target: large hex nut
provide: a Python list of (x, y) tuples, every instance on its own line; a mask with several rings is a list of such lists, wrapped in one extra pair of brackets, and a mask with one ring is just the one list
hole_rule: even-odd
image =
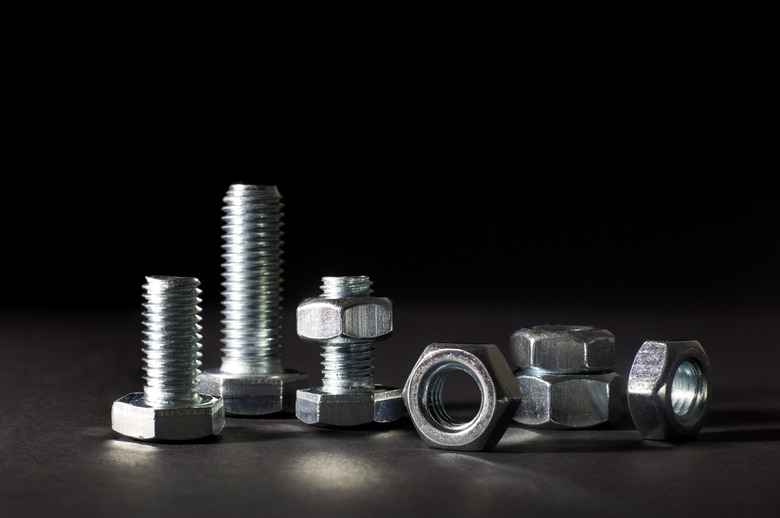
[[(495, 447), (505, 432), (520, 401), (521, 394), (508, 363), (495, 344), (471, 344), (433, 343), (425, 348), (411, 372), (403, 388), (403, 397), (410, 417), (419, 435), (429, 447), (452, 450), (475, 451), (489, 450)], [(477, 382), (481, 395), (480, 409), (470, 421), (462, 422), (453, 418), (448, 414), (442, 399), (442, 390), (447, 376), (458, 370), (466, 372)]]
[(125, 396), (113, 402), (111, 414), (113, 430), (125, 436), (140, 440), (159, 441), (180, 441), (197, 439), (219, 434), (225, 426), (225, 413), (221, 398), (209, 395), (201, 395), (199, 402), (191, 404), (167, 408), (151, 407), (145, 400), (143, 392), (135, 392)]
[(201, 393), (218, 396), (223, 399), (226, 414), (243, 416), (262, 415), (284, 412), (291, 413), (295, 411), (295, 398), (298, 390), (309, 386), (309, 375), (288, 369), (283, 373), (277, 374), (237, 374), (224, 372), (219, 369), (209, 369), (200, 374), (199, 389)]
[(670, 341), (645, 341), (634, 358), (628, 381), (628, 405), (634, 424), (643, 438), (651, 440), (668, 440), (694, 435), (701, 429), (709, 413), (712, 385), (712, 371), (709, 359), (700, 343), (695, 340), (674, 340)]
[(514, 332), (510, 338), (510, 355), (515, 367), (523, 370), (532, 369), (558, 373), (571, 373), (602, 372), (613, 368), (615, 359), (615, 337), (610, 331), (592, 326), (572, 325), (539, 325), (528, 328), (522, 328)]
[(317, 297), (304, 299), (297, 308), (297, 332), (299, 337), (308, 340), (321, 342), (326, 341), (346, 343), (365, 341), (376, 341), (388, 338), (393, 332), (392, 303), (387, 297), (351, 297), (336, 299), (329, 299)]
[(321, 388), (314, 388), (299, 390), (297, 395), (296, 406), (296, 415), (302, 421), (308, 424), (322, 426), (334, 426), (339, 427), (365, 425), (375, 422), (380, 423), (386, 423), (394, 421), (405, 415), (406, 411), (402, 397), (401, 389), (387, 386), (376, 385), (374, 391), (335, 394), (323, 392)]
[(550, 429), (572, 429), (589, 428), (617, 422), (622, 412), (622, 403), (623, 387), (621, 377), (615, 372), (611, 371), (595, 374), (550, 374), (532, 373), (516, 370), (517, 383), (523, 398), (513, 418), (516, 422), (530, 427)]

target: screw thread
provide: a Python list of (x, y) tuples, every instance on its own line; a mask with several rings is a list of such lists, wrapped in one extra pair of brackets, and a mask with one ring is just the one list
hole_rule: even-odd
[(285, 372), (281, 363), (282, 329), (281, 293), (282, 289), (282, 210), (281, 196), (276, 186), (237, 185), (231, 185), (224, 199), (223, 252), (223, 342), (221, 371), (238, 374), (273, 374)]
[(322, 345), (323, 369), (322, 387), (325, 392), (330, 393), (361, 392), (374, 390), (373, 346), (370, 342), (353, 344), (326, 343)]
[[(325, 392), (334, 393), (373, 391), (375, 387), (374, 382), (373, 347), (371, 342), (357, 343), (342, 343), (331, 341), (322, 344), (323, 370), (322, 388)], [(322, 292), (321, 297), (334, 299), (345, 298), (368, 297), (373, 292), (370, 288), (372, 281), (366, 276), (346, 276), (342, 277), (323, 277), (321, 288)]]
[(144, 389), (145, 399), (155, 406), (174, 406), (179, 403), (194, 403), (200, 399), (198, 388), (201, 362), (200, 325), (200, 281), (192, 277), (150, 276), (146, 278), (145, 290), (144, 333), (144, 344), (145, 382)]
[(372, 282), (367, 276), (345, 276), (341, 277), (323, 277), (321, 287), (322, 293), (321, 298), (334, 298), (365, 297), (369, 296), (374, 291), (370, 289)]

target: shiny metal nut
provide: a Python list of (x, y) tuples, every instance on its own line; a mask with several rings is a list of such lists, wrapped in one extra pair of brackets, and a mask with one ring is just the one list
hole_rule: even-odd
[(558, 373), (602, 372), (613, 368), (615, 359), (615, 337), (610, 331), (593, 326), (575, 325), (538, 325), (528, 328), (522, 328), (514, 332), (510, 338), (510, 356), (516, 368), (541, 370)]
[(406, 414), (406, 409), (404, 405), (400, 388), (388, 387), (377, 385), (373, 392), (359, 392), (339, 394), (328, 393), (319, 388), (300, 389), (297, 394), (296, 415), (302, 421), (311, 425), (344, 427), (368, 424), (375, 422), (382, 423), (392, 422)]
[(304, 299), (297, 308), (297, 332), (300, 338), (315, 341), (337, 341), (347, 343), (369, 340), (374, 341), (388, 338), (393, 332), (392, 303), (387, 297), (350, 297), (335, 299), (316, 298)]
[(225, 426), (225, 417), (221, 398), (203, 394), (197, 403), (166, 408), (152, 407), (144, 401), (144, 392), (129, 393), (113, 403), (111, 413), (113, 430), (123, 435), (140, 440), (161, 441), (176, 441), (197, 439), (219, 434)]
[(694, 435), (701, 429), (709, 413), (711, 403), (712, 373), (710, 362), (701, 344), (695, 340), (673, 340), (669, 341), (645, 341), (634, 358), (628, 381), (628, 405), (634, 424), (643, 438), (653, 440), (665, 440)]
[[(411, 372), (403, 389), (403, 397), (410, 417), (419, 435), (429, 447), (449, 450), (478, 451), (489, 450), (495, 447), (505, 432), (520, 401), (521, 394), (508, 363), (496, 345), (488, 344), (433, 343), (425, 348)], [(481, 393), (480, 411), (470, 420), (465, 422), (450, 417), (442, 400), (442, 391), (447, 376), (458, 370), (465, 372), (475, 380)]]
[(522, 396), (522, 400), (513, 418), (516, 422), (530, 427), (550, 429), (570, 429), (589, 428), (617, 422), (622, 412), (622, 398), (623, 392), (622, 379), (616, 372), (610, 371), (604, 373), (582, 374), (559, 374), (531, 373), (518, 370), (515, 376)]
[(296, 393), (298, 389), (306, 388), (310, 385), (308, 375), (295, 371), (287, 369), (285, 373), (277, 374), (240, 374), (226, 373), (218, 369), (210, 369), (200, 373), (200, 393), (223, 397), (226, 414), (231, 415), (260, 415), (281, 412), (294, 412)]

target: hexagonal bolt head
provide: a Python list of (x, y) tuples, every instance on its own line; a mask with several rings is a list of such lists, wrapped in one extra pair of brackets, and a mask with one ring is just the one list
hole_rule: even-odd
[(339, 427), (363, 425), (373, 423), (388, 423), (398, 419), (406, 414), (406, 409), (403, 402), (401, 389), (377, 385), (373, 392), (360, 392), (344, 394), (332, 394), (323, 392), (320, 388), (303, 389), (298, 391), (296, 402), (296, 415), (302, 421), (308, 424), (322, 426), (335, 426)]
[(393, 330), (392, 303), (388, 298), (378, 297), (360, 297), (336, 299), (317, 298), (306, 298), (297, 307), (297, 334), (303, 339), (320, 342), (331, 341), (347, 343), (384, 340), (389, 337)]
[(533, 369), (555, 373), (573, 373), (602, 372), (613, 368), (615, 359), (615, 337), (610, 331), (592, 326), (564, 325), (539, 325), (529, 328), (522, 328), (514, 332), (510, 338), (510, 356), (516, 368), (523, 369)]
[(113, 403), (111, 414), (113, 430), (121, 434), (135, 439), (153, 441), (180, 441), (197, 439), (219, 434), (225, 426), (225, 413), (221, 398), (203, 394), (198, 403), (168, 408), (151, 407), (146, 402), (142, 392), (127, 394)]
[[(468, 344), (434, 343), (425, 348), (405, 383), (403, 397), (410, 417), (419, 435), (429, 447), (442, 449), (468, 451), (481, 451), (493, 449), (504, 434), (520, 402), (521, 394), (508, 363), (495, 344)], [(469, 421), (461, 422), (449, 416), (442, 400), (442, 391), (446, 377), (456, 370), (467, 372), (478, 385), (481, 395), (480, 411)]]
[(695, 340), (673, 340), (669, 341), (645, 341), (634, 358), (628, 381), (628, 405), (634, 424), (642, 437), (651, 440), (670, 440), (694, 435), (701, 429), (709, 413), (711, 403), (712, 373), (710, 362), (701, 344)]
[(288, 369), (283, 374), (241, 374), (225, 373), (218, 369), (211, 369), (201, 372), (199, 386), (200, 393), (222, 397), (226, 415), (263, 415), (284, 412), (291, 413), (295, 411), (295, 399), (298, 390), (309, 387), (309, 375)]
[(614, 371), (596, 374), (547, 374), (529, 373), (518, 369), (515, 374), (518, 386), (523, 396), (513, 420), (528, 427), (551, 429), (577, 429), (594, 427), (617, 422), (622, 412), (623, 385), (621, 377)]

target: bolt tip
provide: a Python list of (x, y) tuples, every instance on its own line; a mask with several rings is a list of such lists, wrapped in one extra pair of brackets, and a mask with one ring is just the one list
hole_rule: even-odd
[(235, 195), (248, 195), (260, 197), (281, 197), (278, 189), (276, 185), (261, 185), (239, 184), (234, 184), (229, 186), (228, 194)]

